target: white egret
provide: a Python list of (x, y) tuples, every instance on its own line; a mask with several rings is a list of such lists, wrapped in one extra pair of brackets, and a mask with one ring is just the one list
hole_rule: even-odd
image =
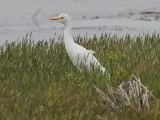
[[(66, 50), (68, 54), (68, 55), (72, 61), (75, 66), (80, 70), (81, 70), (81, 65), (84, 65), (90, 73), (91, 69), (92, 64), (95, 67), (93, 68), (97, 67), (102, 71), (100, 72), (106, 73), (106, 70), (105, 69), (93, 55), (94, 51), (90, 50), (88, 50), (85, 48), (75, 43), (72, 36), (71, 31), (71, 17), (70, 19), (69, 15), (65, 14), (60, 14), (59, 16), (55, 18), (51, 18), (50, 20), (55, 20), (63, 24), (64, 24), (65, 28), (64, 33), (64, 41)], [(110, 76), (109, 73), (108, 74), (107, 72), (108, 76)]]

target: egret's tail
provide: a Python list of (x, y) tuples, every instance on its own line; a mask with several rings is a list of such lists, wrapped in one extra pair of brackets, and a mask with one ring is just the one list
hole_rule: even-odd
[(101, 72), (102, 70), (103, 74), (108, 74), (106, 75), (110, 78), (111, 77), (109, 73), (107, 72), (105, 68), (101, 66)]

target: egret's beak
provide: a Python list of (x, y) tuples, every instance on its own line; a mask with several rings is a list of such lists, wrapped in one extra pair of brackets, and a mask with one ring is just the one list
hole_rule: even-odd
[(49, 19), (51, 20), (59, 20), (64, 18), (61, 17), (58, 17), (54, 18)]

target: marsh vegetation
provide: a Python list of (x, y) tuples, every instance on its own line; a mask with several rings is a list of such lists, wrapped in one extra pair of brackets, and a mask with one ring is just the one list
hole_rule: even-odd
[(94, 85), (106, 93), (108, 93), (106, 83), (114, 89), (121, 83), (129, 80), (132, 74), (141, 79), (141, 81), (152, 93), (156, 98), (160, 98), (160, 36), (156, 34), (140, 36), (132, 38), (129, 35), (119, 38), (116, 35), (111, 37), (111, 35), (103, 34), (98, 38), (95, 36), (90, 38), (78, 36), (74, 38), (75, 41), (86, 48), (94, 50), (96, 57), (104, 67), (108, 70), (111, 75), (111, 79), (102, 74), (97, 70), (91, 73), (88, 73), (84, 70), (81, 74), (73, 64), (66, 53), (63, 41), (63, 37), (59, 38), (59, 40), (52, 38), (49, 42), (44, 40), (34, 43), (31, 37), (26, 37), (20, 42), (13, 42), (1, 48), (0, 53), (0, 116), (1, 120), (14, 120), (12, 119), (21, 120), (49, 120), (53, 119), (58, 120), (84, 120), (107, 119), (116, 119), (120, 120), (129, 119), (149, 119), (156, 120), (160, 119), (160, 106), (158, 102), (151, 104), (150, 109), (144, 109), (140, 111), (136, 111), (126, 108), (121, 112), (117, 109), (113, 114), (108, 111), (109, 105), (102, 106), (97, 99), (97, 93), (91, 91), (91, 87)]

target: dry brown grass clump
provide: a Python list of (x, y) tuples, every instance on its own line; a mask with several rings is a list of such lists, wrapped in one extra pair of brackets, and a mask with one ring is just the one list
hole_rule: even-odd
[(108, 94), (106, 94), (100, 90), (100, 89), (95, 86), (92, 87), (96, 90), (96, 91), (98, 94), (98, 100), (100, 101), (101, 105), (108, 105), (110, 106), (109, 110), (112, 112), (118, 110), (121, 112), (122, 112), (124, 108), (128, 107), (133, 110), (138, 111), (140, 111), (144, 109), (145, 108), (150, 108), (150, 105), (155, 102), (159, 101), (158, 99), (154, 97), (150, 91), (142, 84), (139, 78), (136, 78), (133, 74), (128, 82), (123, 82), (118, 86), (116, 90), (113, 90), (108, 84), (107, 86), (108, 92), (109, 90)]

